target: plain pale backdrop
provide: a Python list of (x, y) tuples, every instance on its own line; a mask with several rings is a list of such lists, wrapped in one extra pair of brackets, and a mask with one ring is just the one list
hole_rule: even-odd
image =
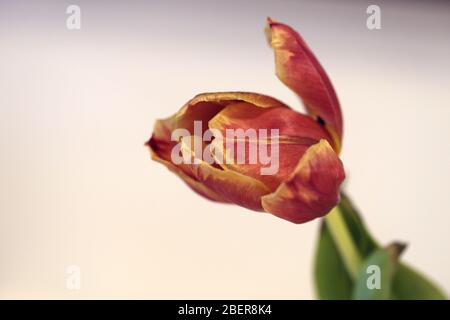
[[(410, 244), (403, 257), (450, 291), (450, 175), (449, 122), (450, 78), (449, 5), (442, 2), (370, 1), (381, 6), (382, 30), (369, 31), (366, 27), (366, 1), (222, 1), (180, 1), (0, 1), (0, 298), (263, 298), (314, 299), (312, 275), (313, 253), (320, 221), (297, 226), (264, 213), (255, 213), (239, 207), (212, 203), (197, 196), (163, 166), (151, 161), (143, 143), (149, 138), (155, 119), (171, 115), (199, 92), (236, 90), (255, 91), (276, 97), (300, 110), (299, 100), (274, 75), (273, 56), (262, 33), (267, 15), (299, 30), (328, 72), (340, 99), (345, 121), (343, 159), (348, 175), (345, 187), (377, 238), (384, 244), (397, 239)], [(66, 30), (67, 5), (79, 4), (82, 15), (81, 31)], [(81, 290), (66, 289), (66, 268), (72, 264), (81, 267)]]

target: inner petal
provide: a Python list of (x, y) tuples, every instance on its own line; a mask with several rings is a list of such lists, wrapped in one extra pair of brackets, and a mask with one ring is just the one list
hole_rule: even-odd
[[(309, 146), (314, 144), (323, 139), (332, 140), (324, 128), (312, 118), (298, 113), (291, 109), (282, 107), (260, 108), (246, 102), (239, 102), (227, 106), (209, 121), (209, 129), (220, 130), (223, 140), (224, 157), (220, 157), (217, 161), (223, 168), (235, 171), (262, 181), (266, 185), (272, 190), (276, 189), (280, 183), (288, 178)], [(267, 156), (265, 160), (261, 157), (261, 153)]]

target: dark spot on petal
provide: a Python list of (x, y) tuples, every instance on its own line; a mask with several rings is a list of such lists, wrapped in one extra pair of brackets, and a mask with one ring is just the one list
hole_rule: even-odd
[(325, 122), (321, 117), (317, 116), (316, 121), (322, 126), (324, 126), (326, 123)]

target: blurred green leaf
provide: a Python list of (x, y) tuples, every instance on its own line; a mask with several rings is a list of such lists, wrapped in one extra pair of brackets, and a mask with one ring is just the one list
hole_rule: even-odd
[[(323, 221), (321, 225), (318, 243), (316, 250), (314, 266), (314, 274), (317, 296), (321, 299), (333, 300), (336, 299), (351, 299), (352, 295), (353, 285), (351, 278), (346, 269), (343, 261), (325, 222)], [(343, 215), (344, 220), (355, 243), (362, 257), (365, 257), (377, 247), (377, 245), (364, 226), (360, 216), (348, 198), (342, 193), (339, 207)]]
[(402, 263), (401, 263), (398, 268), (393, 281), (393, 292), (395, 299), (404, 300), (443, 300), (447, 299), (443, 292), (434, 284), (424, 276), (410, 267)]
[(395, 243), (385, 248), (376, 249), (364, 262), (359, 274), (355, 281), (353, 295), (353, 299), (358, 300), (385, 300), (390, 298), (393, 279), (397, 267), (398, 258), (405, 246), (401, 244)]
[(317, 294), (320, 300), (346, 300), (351, 298), (352, 288), (353, 286), (350, 277), (347, 272), (341, 257), (328, 229), (325, 223), (322, 223), (315, 259), (314, 274)]
[(366, 257), (374, 250), (380, 247), (379, 246), (374, 239), (365, 226), (360, 214), (347, 196), (343, 192), (341, 195), (341, 201), (339, 206), (352, 236), (359, 250), (362, 257)]
[[(359, 290), (353, 283), (350, 276), (347, 272), (339, 252), (325, 223), (322, 221), (314, 263), (314, 275), (317, 294), (320, 299), (349, 299), (353, 296), (357, 297), (364, 296), (361, 287)], [(382, 292), (364, 293), (367, 299), (388, 299), (447, 299), (443, 292), (434, 284), (423, 275), (403, 263), (398, 263), (397, 267), (385, 267), (393, 274), (385, 280), (391, 279), (391, 283), (382, 284)], [(384, 263), (390, 260), (388, 255), (377, 243), (369, 232), (355, 207), (346, 195), (342, 194), (339, 206), (346, 224), (360, 254), (364, 258), (365, 263), (362, 269), (365, 273), (369, 262), (373, 264)], [(364, 284), (363, 280), (358, 279), (360, 285)], [(367, 272), (365, 278), (367, 282)]]

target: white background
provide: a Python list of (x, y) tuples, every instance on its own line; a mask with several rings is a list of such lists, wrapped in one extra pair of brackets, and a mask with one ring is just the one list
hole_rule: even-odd
[[(398, 239), (410, 244), (403, 257), (450, 291), (450, 206), (448, 198), (450, 186), (449, 116), (450, 84), (449, 68), (450, 46), (448, 39), (450, 5), (438, 2), (381, 2), (382, 30), (370, 31), (366, 28), (366, 2), (298, 1), (244, 1), (211, 2), (77, 1), (82, 11), (82, 26), (80, 31), (67, 31), (65, 7), (75, 2), (53, 1), (1, 1), (0, 14), (0, 298), (314, 298), (312, 262), (319, 221), (297, 226), (267, 214), (251, 212), (242, 208), (212, 203), (199, 197), (162, 166), (151, 161), (143, 143), (149, 138), (155, 119), (173, 114), (189, 99), (199, 92), (234, 90), (264, 92), (300, 109), (298, 99), (274, 76), (273, 55), (265, 41), (263, 30), (267, 15), (291, 25), (301, 33), (328, 72), (341, 101), (345, 123), (343, 159), (347, 172), (346, 188), (377, 238), (385, 244)], [(79, 265), (82, 276), (81, 290), (66, 290), (66, 266)]]

